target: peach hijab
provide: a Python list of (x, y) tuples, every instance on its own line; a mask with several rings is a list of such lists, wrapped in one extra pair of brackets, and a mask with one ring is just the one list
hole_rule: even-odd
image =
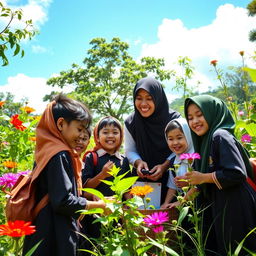
[(36, 166), (34, 170), (39, 169), (37, 171), (38, 175), (44, 168), (52, 157), (59, 152), (64, 151), (68, 151), (71, 157), (74, 170), (74, 174), (76, 179), (77, 184), (78, 194), (81, 195), (79, 188), (82, 188), (82, 181), (81, 177), (82, 169), (82, 163), (79, 155), (72, 149), (68, 145), (64, 139), (62, 135), (58, 129), (54, 120), (52, 112), (52, 107), (57, 103), (54, 101), (49, 103), (44, 112), (37, 126), (36, 131), (36, 143), (35, 156)]

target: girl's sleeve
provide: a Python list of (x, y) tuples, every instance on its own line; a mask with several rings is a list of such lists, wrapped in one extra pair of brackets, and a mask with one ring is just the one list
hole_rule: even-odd
[(134, 164), (135, 161), (142, 158), (140, 156), (138, 153), (136, 148), (136, 144), (132, 136), (126, 127), (125, 125), (124, 128), (124, 142), (125, 154), (131, 164)]
[(171, 171), (167, 171), (170, 173), (168, 173), (169, 175), (168, 176), (167, 187), (172, 189), (177, 190), (177, 187), (174, 182), (174, 178), (172, 172)]
[(219, 189), (221, 189), (235, 185), (242, 182), (246, 179), (246, 168), (243, 161), (242, 157), (235, 143), (233, 136), (228, 132), (224, 130), (220, 130), (214, 133), (212, 149), (212, 154), (214, 166), (215, 166), (213, 174), (213, 178), (215, 183)]
[(95, 167), (93, 163), (93, 157), (92, 153), (89, 153), (86, 157), (84, 163), (84, 167), (82, 171), (82, 181), (83, 185), (89, 180), (87, 179), (93, 178), (95, 176), (94, 171)]
[(76, 212), (85, 208), (87, 201), (86, 199), (77, 195), (76, 188), (76, 181), (73, 172), (73, 168), (71, 164), (71, 159), (67, 152), (62, 152), (57, 154), (51, 159), (47, 165), (47, 173), (48, 191), (49, 195), (50, 203), (55, 211), (60, 214), (75, 217), (80, 216)]

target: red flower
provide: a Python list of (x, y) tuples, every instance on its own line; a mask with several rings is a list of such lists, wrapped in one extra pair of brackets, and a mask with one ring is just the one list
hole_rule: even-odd
[(35, 226), (30, 226), (31, 222), (28, 222), (17, 220), (13, 222), (9, 221), (8, 223), (1, 225), (0, 226), (0, 235), (5, 235), (13, 237), (20, 237), (25, 235), (29, 235), (35, 232)]
[(0, 109), (5, 103), (5, 101), (0, 101)]
[(27, 128), (21, 124), (24, 123), (19, 119), (19, 115), (17, 114), (13, 116), (12, 117), (10, 121), (11, 125), (12, 123), (14, 127), (19, 130), (23, 131)]
[(216, 66), (218, 61), (217, 60), (213, 60), (209, 63), (215, 67)]

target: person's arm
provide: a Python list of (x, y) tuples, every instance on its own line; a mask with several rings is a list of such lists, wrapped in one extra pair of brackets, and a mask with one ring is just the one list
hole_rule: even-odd
[(141, 158), (136, 148), (136, 144), (132, 136), (126, 127), (125, 125), (124, 128), (124, 143), (125, 155), (128, 159), (131, 164), (134, 165), (135, 161), (140, 159), (141, 161)]
[(110, 171), (113, 166), (113, 162), (112, 161), (108, 161), (103, 167), (101, 171), (95, 176), (91, 178), (88, 178), (87, 181), (84, 186), (86, 188), (96, 188), (101, 182), (101, 180), (103, 180), (110, 176), (112, 176), (107, 172), (111, 172)]
[(147, 164), (146, 162), (142, 160), (136, 148), (136, 144), (132, 136), (126, 127), (125, 125), (124, 128), (124, 143), (125, 155), (128, 159), (131, 164), (137, 169), (137, 174), (141, 177), (147, 177), (141, 173), (141, 169), (149, 169)]
[(176, 190), (171, 188), (169, 188), (167, 192), (166, 197), (164, 202), (161, 206), (161, 208), (168, 208), (169, 203), (171, 202), (174, 197), (176, 193)]

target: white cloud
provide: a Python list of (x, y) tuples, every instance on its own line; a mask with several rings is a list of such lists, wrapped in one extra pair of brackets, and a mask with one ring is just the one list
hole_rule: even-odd
[[(41, 114), (45, 108), (47, 104), (46, 102), (43, 102), (43, 98), (46, 94), (50, 94), (51, 91), (61, 91), (60, 88), (48, 86), (46, 83), (47, 79), (38, 77), (29, 77), (23, 74), (18, 74), (14, 77), (9, 77), (8, 80), (8, 84), (1, 86), (0, 87), (0, 92), (9, 92), (15, 96), (14, 100), (17, 102), (24, 98), (28, 98), (28, 105), (31, 107), (36, 109), (36, 113)], [(73, 89), (70, 85), (70, 87), (65, 87), (64, 93), (68, 93), (69, 92)]]
[(158, 42), (154, 44), (143, 44), (141, 56), (152, 56), (161, 58), (165, 58), (167, 68), (177, 70), (177, 61), (179, 56), (183, 57), (187, 56), (192, 60), (192, 64), (195, 68), (196, 75), (193, 80), (201, 82), (200, 91), (204, 91), (209, 87), (215, 87), (217, 82), (213, 79), (215, 75), (208, 72), (213, 68), (210, 65), (210, 61), (214, 59), (218, 60), (218, 65), (222, 65), (226, 67), (232, 65), (237, 65), (241, 64), (241, 57), (238, 52), (244, 50), (247, 55), (253, 54), (255, 47), (254, 43), (249, 42), (248, 35), (250, 30), (256, 27), (256, 17), (248, 17), (247, 10), (240, 7), (235, 7), (230, 4), (226, 4), (219, 7), (216, 13), (216, 17), (211, 24), (202, 27), (189, 29), (185, 27), (182, 21), (178, 19), (174, 20), (167, 19), (163, 19), (162, 23), (158, 28)]
[(44, 53), (48, 51), (45, 47), (38, 45), (32, 45), (32, 52), (37, 53)]

